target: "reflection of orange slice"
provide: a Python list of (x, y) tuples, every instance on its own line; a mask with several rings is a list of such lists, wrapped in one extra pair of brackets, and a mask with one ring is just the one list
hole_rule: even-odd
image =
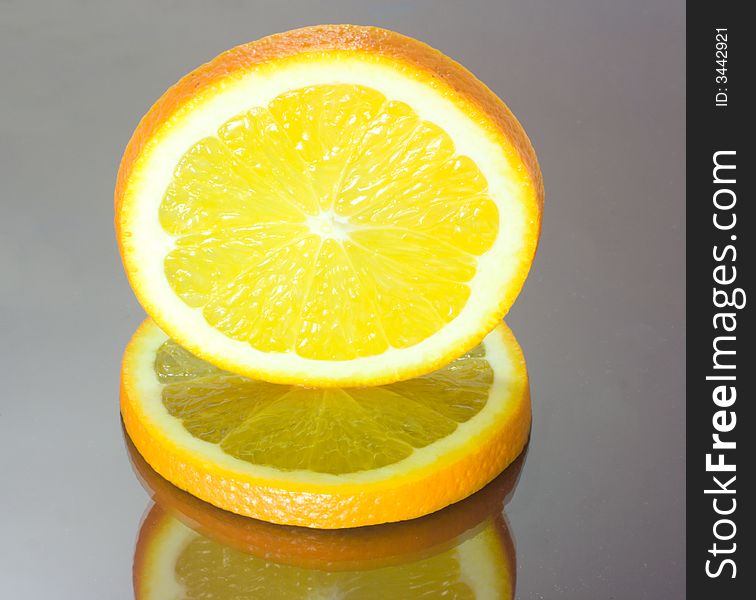
[(527, 440), (530, 423), (530, 396), (525, 362), (514, 336), (503, 322), (478, 347), (436, 372), (421, 377), (379, 387), (318, 389), (260, 382), (219, 370), (180, 347), (148, 320), (138, 329), (124, 354), (121, 405), (126, 430), (141, 454), (156, 471), (177, 486), (221, 508), (247, 516), (282, 524), (334, 529), (405, 520), (428, 514), (471, 495), (489, 482), (519, 455)]
[[(266, 598), (288, 600), (337, 598), (341, 600), (362, 600), (447, 598), (500, 600), (513, 598), (515, 579), (513, 548), (503, 516), (488, 516), (476, 527), (445, 545), (379, 567), (370, 561), (352, 563), (349, 569), (333, 569), (327, 563), (313, 567), (296, 566), (258, 555), (246, 553), (199, 534), (155, 504), (144, 520), (137, 543), (133, 574), (136, 600), (178, 600), (186, 598), (211, 598), (215, 600), (246, 598)], [(377, 539), (385, 526), (375, 526)]]
[(467, 534), (491, 517), (500, 525), (502, 541), (511, 544), (505, 522), (499, 518), (506, 500), (514, 488), (524, 459), (524, 454), (489, 485), (471, 497), (434, 514), (414, 520), (378, 526), (326, 531), (273, 524), (240, 516), (214, 507), (177, 488), (156, 473), (137, 452), (129, 438), (125, 435), (128, 452), (136, 475), (158, 505), (189, 527), (223, 545), (280, 563), (303, 567), (333, 570), (364, 568), (368, 565), (381, 566), (402, 562), (430, 553), (437, 553), (451, 546), (455, 539)]
[(181, 345), (220, 368), (267, 381), (318, 386), (367, 385), (392, 382), (433, 371), (475, 346), (505, 316), (527, 276), (539, 235), (543, 194), (540, 170), (526, 133), (504, 103), (462, 66), (424, 44), (395, 33), (371, 27), (323, 26), (288, 32), (234, 48), (188, 75), (165, 93), (141, 121), (124, 154), (115, 191), (117, 236), (128, 277), (139, 300), (161, 328)]

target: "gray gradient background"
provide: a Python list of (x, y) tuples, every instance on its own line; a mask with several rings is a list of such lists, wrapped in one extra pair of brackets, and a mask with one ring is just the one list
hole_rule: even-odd
[(508, 320), (525, 350), (532, 379), (534, 422), (529, 454), (516, 492), (506, 510), (517, 544), (518, 598), (675, 600), (684, 597), (684, 5), (682, 1), (533, 0), (516, 2), (390, 1), (351, 2), (261, 1), (28, 2), (0, 0), (0, 331), (3, 392), (0, 405), (0, 596), (7, 598), (130, 598), (134, 540), (148, 499), (131, 472), (122, 443), (118, 411), (118, 370), (122, 348), (143, 316), (122, 272), (112, 232), (112, 191), (120, 155), (138, 119), (171, 82), (228, 47), (278, 31), (321, 22), (350, 22), (388, 27), (426, 41), (463, 63), (505, 100), (524, 125), (540, 158), (547, 193), (541, 246), (529, 279)]

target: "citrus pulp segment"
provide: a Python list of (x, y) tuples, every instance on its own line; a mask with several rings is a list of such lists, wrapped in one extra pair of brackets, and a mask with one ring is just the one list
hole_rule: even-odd
[(162, 97), (140, 123), (124, 155), (116, 189), (116, 230), (127, 274), (140, 301), (159, 325), (185, 348), (222, 368), (267, 381), (325, 386), (362, 385), (391, 382), (429, 372), (472, 348), (497, 324), (519, 292), (535, 252), (540, 226), (543, 189), (537, 163), (525, 132), (501, 101), (461, 66), (419, 42), (374, 27), (324, 26), (289, 32), (233, 49), (181, 80)]
[(321, 528), (340, 528), (403, 520), (427, 514), (472, 494), (501, 472), (521, 452), (529, 433), (530, 405), (527, 375), (523, 355), (509, 329), (502, 322), (478, 347), (436, 372), (412, 380), (368, 388), (310, 388), (257, 381), (222, 371), (182, 349), (149, 320), (140, 327), (127, 348), (123, 362), (121, 406), (125, 427), (138, 450), (155, 470), (177, 486), (221, 508), (272, 522)]

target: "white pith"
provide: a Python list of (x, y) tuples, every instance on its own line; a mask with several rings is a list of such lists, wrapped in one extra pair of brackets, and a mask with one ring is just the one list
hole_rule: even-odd
[[(158, 380), (155, 370), (156, 352), (169, 337), (149, 320), (142, 327), (132, 343), (136, 344), (127, 355), (123, 373), (124, 385), (128, 391), (130, 402), (138, 406), (145, 423), (163, 436), (167, 444), (189, 452), (198, 460), (220, 467), (240, 481), (252, 479), (270, 482), (282, 487), (299, 484), (314, 484), (342, 489), (346, 486), (363, 486), (367, 483), (383, 481), (433, 468), (433, 464), (448, 464), (486, 441), (510, 421), (519, 409), (528, 384), (523, 368), (521, 351), (503, 323), (484, 339), (483, 343), (486, 357), (494, 373), (488, 400), (483, 408), (466, 422), (460, 423), (451, 434), (413, 452), (402, 460), (376, 469), (338, 475), (301, 470), (283, 470), (251, 463), (227, 454), (219, 445), (191, 436), (180, 419), (171, 415), (162, 401), (163, 384)], [(249, 489), (239, 489), (241, 495)]]
[[(395, 65), (370, 60), (357, 54), (281, 64), (271, 69), (259, 68), (220, 82), (220, 90), (198, 96), (164, 124), (136, 162), (124, 199), (125, 212), (121, 224), (124, 256), (136, 288), (149, 311), (186, 347), (211, 361), (222, 356), (225, 367), (247, 374), (257, 373), (273, 381), (312, 381), (335, 385), (347, 381), (392, 380), (392, 373), (406, 373), (414, 365), (431, 364), (449, 356), (496, 315), (512, 281), (522, 269), (523, 251), (531, 225), (526, 215), (522, 174), (509, 161), (500, 144), (483, 126), (473, 121), (449, 96), (449, 91), (427, 85)], [(453, 140), (457, 153), (472, 158), (488, 181), (488, 193), (499, 209), (499, 235), (490, 250), (478, 258), (478, 270), (470, 283), (470, 299), (456, 318), (420, 343), (405, 349), (390, 348), (382, 354), (345, 361), (306, 359), (293, 352), (274, 353), (257, 350), (245, 342), (234, 340), (209, 325), (200, 310), (191, 308), (176, 295), (165, 276), (163, 259), (174, 246), (175, 239), (164, 231), (158, 220), (158, 209), (177, 163), (186, 151), (202, 138), (215, 135), (220, 124), (256, 106), (263, 106), (282, 93), (309, 85), (354, 83), (376, 89), (390, 99), (407, 103), (421, 118), (441, 126)], [(324, 213), (309, 220), (307, 225), (321, 236), (344, 240), (350, 224), (336, 221)]]
[[(162, 518), (157, 534), (151, 541), (141, 575), (145, 584), (143, 588), (146, 594), (138, 600), (179, 600), (185, 597), (185, 586), (176, 579), (176, 564), (181, 554), (193, 540), (201, 536), (178, 520), (165, 514)], [(460, 566), (460, 580), (467, 584), (475, 593), (476, 600), (497, 600), (508, 597), (508, 590), (502, 589), (503, 582), (500, 571), (502, 567), (500, 561), (507, 560), (495, 528), (490, 522), (486, 522), (486, 526), (480, 528), (478, 532), (471, 535), (463, 534), (460, 538), (467, 537), (451, 549)], [(408, 558), (407, 563), (412, 564), (413, 560)]]
[(316, 215), (307, 217), (307, 224), (311, 232), (317, 235), (323, 239), (332, 239), (342, 241), (349, 239), (349, 232), (358, 228), (351, 224), (348, 218), (337, 215), (333, 210), (326, 210)]

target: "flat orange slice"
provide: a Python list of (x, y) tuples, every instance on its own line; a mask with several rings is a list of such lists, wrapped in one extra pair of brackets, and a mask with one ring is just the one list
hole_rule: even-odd
[(328, 529), (350, 527), (404, 520), (428, 514), (466, 497), (483, 487), (515, 459), (526, 443), (530, 424), (530, 402), (527, 375), (522, 353), (509, 329), (502, 322), (480, 345), (440, 370), (418, 378), (371, 388), (308, 388), (252, 380), (221, 370), (188, 353), (148, 320), (139, 328), (128, 347), (123, 360), (121, 408), (126, 429), (139, 452), (158, 473), (182, 489), (223, 509), (272, 522)]

